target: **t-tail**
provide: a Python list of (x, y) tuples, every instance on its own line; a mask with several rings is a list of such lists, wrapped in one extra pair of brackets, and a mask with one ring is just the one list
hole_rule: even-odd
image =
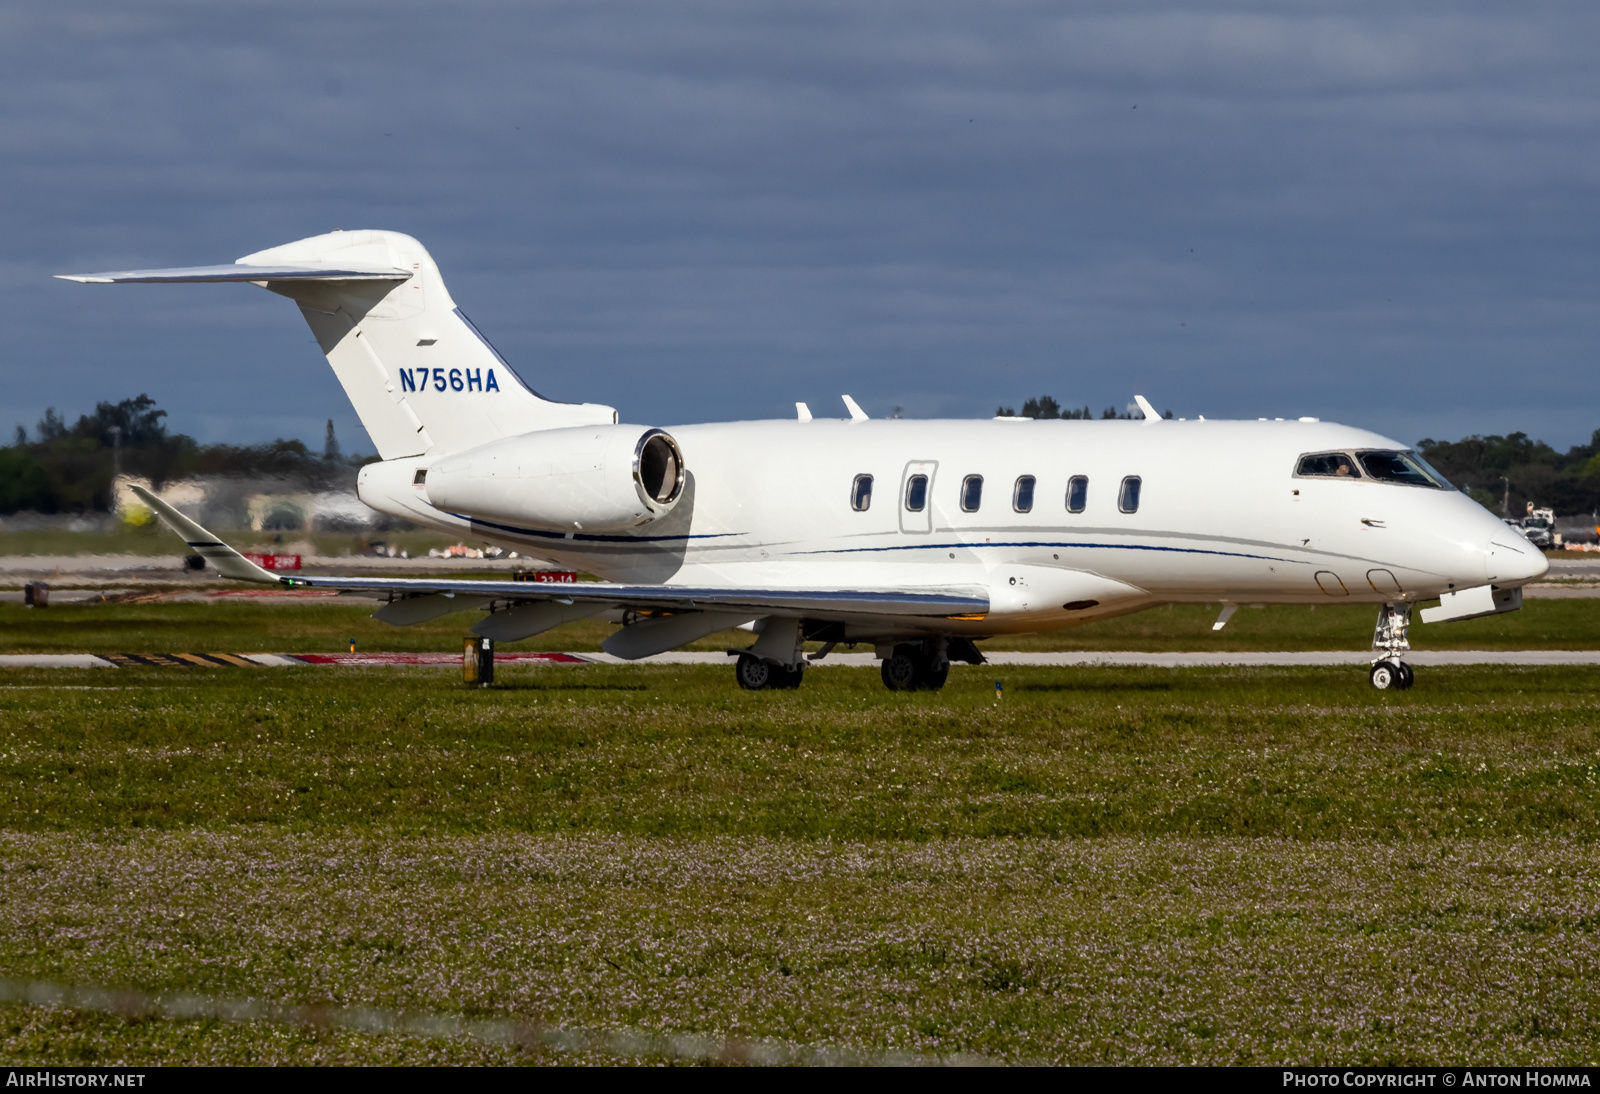
[(618, 416), (610, 406), (554, 402), (530, 389), (453, 302), (431, 257), (416, 239), (394, 231), (335, 231), (247, 255), (230, 265), (57, 276), (84, 283), (151, 283), (250, 282), (292, 299), (298, 305), (383, 460), (464, 450), (498, 438), (553, 428), (614, 423)]

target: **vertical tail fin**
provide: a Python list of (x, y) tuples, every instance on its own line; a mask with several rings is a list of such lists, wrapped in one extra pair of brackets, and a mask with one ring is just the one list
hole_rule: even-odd
[(62, 276), (90, 283), (249, 281), (296, 301), (383, 460), (470, 448), (501, 437), (538, 430), (616, 422), (616, 412), (608, 406), (548, 401), (526, 385), (453, 302), (430, 256), (418, 241), (402, 233), (366, 230), (319, 235), (248, 255), (229, 266)]
[(615, 422), (615, 410), (594, 404), (563, 404), (544, 399), (525, 384), (453, 302), (431, 257), (418, 241), (403, 234), (384, 231), (334, 232), (241, 257), (242, 265), (390, 266), (411, 274), (405, 282), (355, 281), (268, 281), (265, 287), (295, 300), (384, 459), (469, 448), (500, 437), (549, 428)]

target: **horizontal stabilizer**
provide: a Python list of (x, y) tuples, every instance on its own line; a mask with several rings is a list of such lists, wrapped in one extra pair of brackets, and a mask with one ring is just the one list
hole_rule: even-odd
[(411, 277), (411, 272), (393, 268), (327, 268), (300, 266), (260, 266), (229, 264), (210, 266), (106, 272), (55, 276), (60, 279), (89, 284), (132, 283), (193, 283), (281, 281), (347, 281), (351, 280), (404, 281)]
[(616, 423), (618, 415), (613, 407), (586, 403), (568, 404), (547, 399), (528, 387), (454, 303), (433, 260), (418, 241), (401, 233), (374, 230), (336, 231), (245, 254), (224, 265), (107, 271), (55, 275), (78, 284), (251, 283), (295, 302), (382, 460), (391, 461), (474, 448), (488, 441), (548, 429)]

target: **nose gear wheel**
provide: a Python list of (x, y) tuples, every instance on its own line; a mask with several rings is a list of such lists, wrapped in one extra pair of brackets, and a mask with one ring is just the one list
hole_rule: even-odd
[(1382, 690), (1405, 690), (1412, 686), (1414, 675), (1411, 667), (1403, 662), (1389, 661), (1381, 661), (1370, 668), (1369, 679), (1373, 687)]
[(1369, 673), (1369, 682), (1379, 690), (1408, 690), (1414, 682), (1414, 670), (1402, 658), (1411, 649), (1407, 635), (1411, 616), (1411, 604), (1406, 602), (1393, 602), (1382, 605), (1379, 611), (1372, 642), (1375, 657)]

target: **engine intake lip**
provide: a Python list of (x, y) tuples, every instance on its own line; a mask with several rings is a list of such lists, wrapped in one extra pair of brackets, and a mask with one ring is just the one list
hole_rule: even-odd
[(651, 428), (641, 435), (635, 449), (632, 471), (636, 488), (641, 499), (652, 511), (661, 512), (673, 506), (681, 495), (685, 481), (685, 468), (681, 451), (674, 438), (661, 429)]

